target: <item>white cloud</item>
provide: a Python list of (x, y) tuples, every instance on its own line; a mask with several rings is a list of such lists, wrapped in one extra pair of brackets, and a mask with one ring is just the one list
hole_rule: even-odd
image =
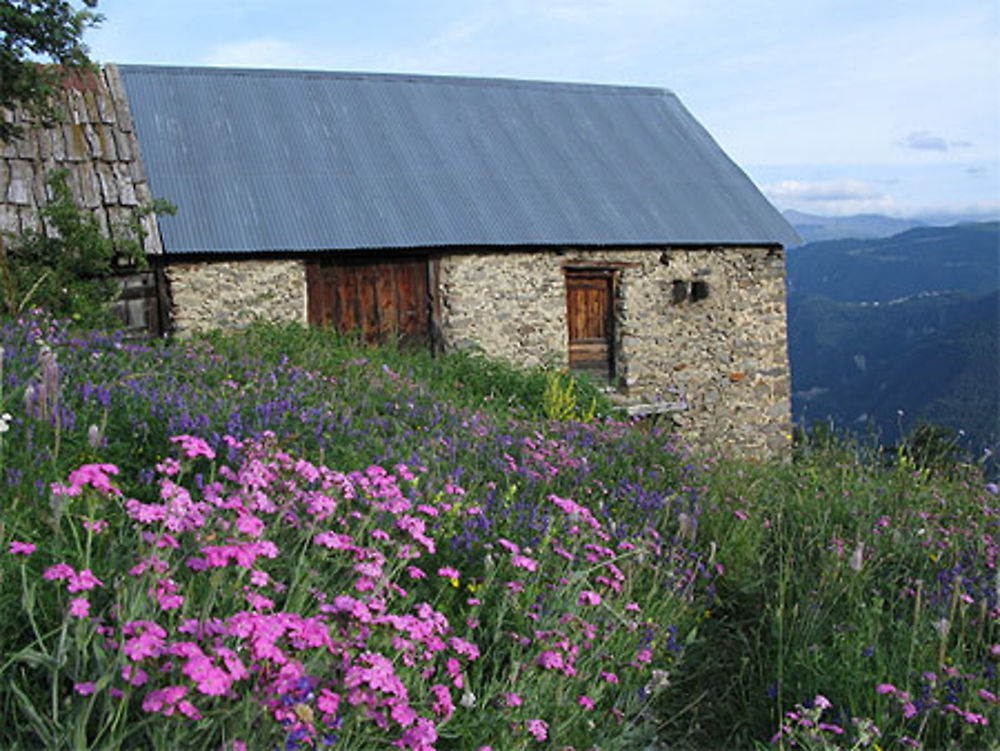
[(855, 179), (809, 181), (787, 180), (761, 187), (766, 196), (782, 210), (794, 209), (809, 213), (833, 216), (867, 213), (899, 214), (900, 208), (892, 198), (863, 181)]
[(973, 146), (972, 142), (961, 140), (948, 140), (927, 130), (913, 131), (906, 135), (902, 140), (897, 142), (898, 145), (908, 149), (945, 152), (953, 148), (968, 148)]
[(868, 200), (884, 198), (881, 193), (865, 182), (853, 179), (823, 181), (806, 181), (786, 180), (774, 185), (766, 186), (762, 189), (768, 196), (775, 200), (820, 201)]

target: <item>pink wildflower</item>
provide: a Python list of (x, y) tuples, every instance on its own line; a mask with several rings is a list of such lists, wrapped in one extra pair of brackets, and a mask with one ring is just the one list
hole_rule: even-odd
[(92, 589), (96, 586), (103, 586), (103, 583), (94, 576), (90, 569), (84, 569), (77, 574), (74, 573), (69, 576), (69, 580), (67, 584), (67, 590), (71, 592), (86, 591)]
[(534, 736), (536, 740), (540, 742), (546, 740), (547, 737), (548, 727), (547, 723), (539, 719), (531, 719), (526, 722), (525, 726), (527, 731)]
[(447, 721), (454, 713), (454, 705), (448, 687), (440, 684), (434, 684), (430, 690), (434, 697), (431, 709), (437, 715), (443, 718), (443, 721)]
[(74, 685), (74, 689), (79, 695), (86, 696), (93, 694), (96, 689), (95, 683), (90, 681), (75, 683)]
[[(126, 625), (125, 630), (126, 635), (131, 637), (126, 640), (123, 649), (127, 657), (137, 662), (147, 657), (159, 655), (163, 646), (166, 634), (165, 630), (156, 624), (149, 622), (134, 622)], [(143, 628), (142, 632), (137, 636), (130, 636), (139, 628)]]
[(613, 684), (617, 684), (619, 681), (617, 676), (614, 672), (600, 671), (600, 677), (607, 682)]
[(65, 563), (58, 563), (46, 569), (43, 573), (43, 579), (51, 581), (67, 579), (75, 575), (75, 571)]
[(172, 715), (176, 708), (177, 703), (182, 700), (188, 689), (184, 686), (174, 686), (168, 686), (162, 689), (153, 690), (146, 694), (142, 702), (142, 709), (147, 712), (161, 712), (167, 716)]
[(599, 594), (593, 591), (585, 590), (580, 593), (577, 603), (581, 605), (599, 605), (601, 602), (601, 598)]
[(390, 717), (403, 727), (409, 727), (414, 724), (418, 717), (417, 713), (409, 704), (401, 703), (394, 703), (390, 710)]
[(155, 465), (157, 472), (168, 477), (174, 476), (180, 473), (181, 466), (178, 460), (172, 457), (168, 457)]
[(500, 695), (505, 704), (510, 707), (514, 707), (521, 706), (523, 702), (520, 696), (512, 692)]
[(885, 683), (881, 683), (876, 686), (876, 692), (882, 695), (889, 694), (893, 694), (896, 692), (896, 688), (891, 684)]
[(499, 545), (505, 549), (509, 552), (513, 554), (519, 554), (520, 550), (519, 546), (512, 542), (504, 538), (499, 538), (497, 541)]
[(274, 601), (251, 590), (245, 593), (245, 599), (252, 609), (256, 611), (261, 611), (273, 609), (274, 605)]
[(437, 575), (448, 579), (457, 580), (461, 577), (459, 571), (452, 567), (443, 567), (438, 569)]
[(530, 572), (535, 572), (537, 569), (537, 562), (527, 556), (519, 555), (512, 555), (510, 561), (512, 566), (522, 568)]
[(144, 504), (135, 499), (128, 499), (125, 503), (125, 507), (126, 511), (130, 517), (141, 523), (146, 524), (166, 519), (167, 513), (167, 509), (165, 505), (159, 504)]
[(196, 683), (198, 691), (207, 695), (221, 695), (227, 692), (232, 681), (231, 677), (222, 669), (214, 665), (210, 659), (203, 655), (195, 655), (189, 659), (182, 669), (183, 674), (189, 677)]
[(480, 655), (480, 651), (476, 645), (461, 638), (457, 637), (449, 637), (448, 644), (454, 651), (470, 660), (476, 660)]
[(448, 658), (446, 661), (446, 670), (452, 680), (453, 685), (457, 688), (462, 689), (464, 688), (464, 681), (461, 670), (461, 666), (458, 660), (454, 658)]
[(539, 666), (545, 669), (551, 669), (556, 670), (561, 669), (566, 665), (561, 653), (549, 650), (545, 650), (539, 655), (536, 661)]
[(340, 699), (339, 695), (323, 687), (317, 699), (316, 705), (320, 712), (333, 718), (336, 714), (339, 706)]
[(9, 553), (13, 555), (23, 555), (27, 556), (32, 554), (36, 551), (36, 546), (29, 542), (24, 542), (14, 540), (10, 541)]
[(100, 492), (113, 495), (121, 495), (120, 490), (112, 486), (108, 475), (117, 475), (119, 471), (115, 465), (109, 464), (85, 464), (69, 473), (68, 484), (52, 483), (50, 488), (53, 495), (63, 495), (74, 497), (80, 494), (85, 486), (89, 486)]
[(93, 533), (94, 534), (99, 534), (106, 530), (110, 524), (105, 520), (100, 519), (98, 520), (85, 520), (82, 524), (84, 529)]
[(138, 666), (127, 664), (121, 668), (121, 675), (122, 679), (136, 687), (143, 685), (148, 681), (148, 674)]
[(252, 537), (260, 537), (266, 528), (265, 523), (258, 517), (249, 513), (241, 513), (235, 524), (236, 528), (242, 533)]
[(90, 604), (86, 598), (80, 597), (71, 600), (69, 612), (71, 616), (78, 618), (85, 618), (89, 616)]
[(577, 701), (578, 705), (582, 707), (586, 710), (593, 710), (595, 706), (594, 701), (590, 698), (584, 695), (579, 695)]
[(400, 739), (393, 744), (402, 748), (409, 748), (415, 751), (433, 751), (433, 744), (437, 739), (437, 734), (434, 726), (431, 721), (421, 717), (417, 719), (416, 724), (405, 731)]
[(204, 440), (190, 435), (179, 435), (170, 438), (171, 442), (180, 444), (185, 456), (189, 458), (195, 458), (199, 456), (203, 456), (210, 460), (215, 458), (215, 453)]

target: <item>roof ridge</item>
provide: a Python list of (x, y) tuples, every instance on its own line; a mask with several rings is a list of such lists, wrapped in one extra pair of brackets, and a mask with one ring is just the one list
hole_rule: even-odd
[(484, 77), (442, 74), (424, 74), (360, 71), (330, 71), (318, 69), (226, 67), (220, 66), (185, 66), (114, 63), (115, 67), (125, 71), (182, 75), (198, 75), (284, 77), (351, 80), (378, 83), (408, 82), (429, 84), (526, 89), (563, 90), (584, 93), (624, 94), (654, 96), (675, 96), (673, 91), (664, 87), (644, 85), (613, 84), (496, 77)]

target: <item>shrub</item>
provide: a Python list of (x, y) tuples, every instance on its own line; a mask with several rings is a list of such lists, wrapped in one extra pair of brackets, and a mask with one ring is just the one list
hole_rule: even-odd
[(23, 315), (28, 309), (41, 308), (56, 317), (67, 317), (84, 326), (105, 326), (112, 322), (108, 306), (117, 296), (119, 289), (113, 273), (118, 268), (141, 267), (143, 263), (141, 216), (151, 212), (172, 212), (173, 208), (161, 200), (140, 208), (127, 226), (115, 227), (110, 237), (90, 213), (75, 206), (68, 185), (68, 170), (56, 170), (49, 175), (47, 183), (52, 199), (40, 212), (43, 227), (37, 231), (28, 231), (8, 244), (0, 237), (0, 286), (3, 296), (4, 313), (9, 316)]

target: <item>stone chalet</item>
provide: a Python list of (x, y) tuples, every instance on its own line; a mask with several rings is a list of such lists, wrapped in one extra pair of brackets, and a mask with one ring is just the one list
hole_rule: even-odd
[(792, 229), (670, 91), (654, 88), (402, 75), (108, 65), (98, 74), (66, 85), (66, 122), (0, 147), (0, 229), (15, 232), (39, 226), (37, 210), (46, 201), (45, 174), (57, 167), (69, 168), (72, 193), (112, 233), (136, 206), (156, 195), (177, 205), (177, 215), (148, 219), (144, 244), (152, 269), (125, 304), (130, 320), (158, 333), (238, 327), (256, 319), (302, 322), (356, 332), (372, 341), (396, 336), (442, 349), (471, 346), (523, 365), (549, 364), (589, 373), (643, 412), (669, 412), (681, 434), (700, 445), (718, 444), (751, 455), (783, 454), (789, 447), (789, 370), (787, 354), (783, 247), (797, 240)]

